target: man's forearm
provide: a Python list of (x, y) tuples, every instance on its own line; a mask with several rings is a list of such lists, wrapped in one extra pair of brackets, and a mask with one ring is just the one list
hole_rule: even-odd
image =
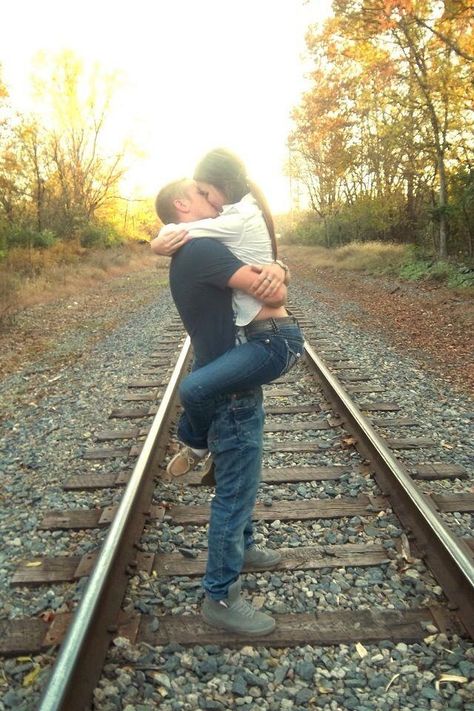
[[(231, 288), (235, 289), (239, 289), (253, 296), (263, 304), (273, 307), (285, 305), (287, 296), (287, 289), (282, 280), (282, 274), (276, 279), (275, 274), (282, 271), (280, 267), (273, 265), (263, 265), (259, 267), (246, 265), (237, 270), (229, 280), (227, 285)], [(267, 272), (269, 276), (261, 276)]]

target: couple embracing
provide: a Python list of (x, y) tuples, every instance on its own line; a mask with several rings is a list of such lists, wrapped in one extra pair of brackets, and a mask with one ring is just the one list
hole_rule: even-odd
[(192, 372), (181, 382), (180, 395), (183, 410), (178, 427), (178, 438), (183, 446), (166, 467), (170, 477), (181, 477), (203, 460), (203, 483), (215, 484), (215, 495), (211, 502), (208, 538), (208, 558), (203, 584), (205, 592), (202, 615), (207, 624), (237, 633), (258, 636), (268, 634), (275, 628), (275, 620), (268, 614), (257, 610), (242, 596), (240, 575), (243, 565), (269, 569), (278, 564), (281, 556), (277, 550), (257, 547), (254, 542), (252, 516), (261, 475), (264, 415), (261, 386), (286, 373), (303, 354), (303, 337), (297, 322), (285, 308), (289, 275), (287, 266), (278, 260), (273, 220), (263, 195), (249, 179), (242, 161), (227, 149), (216, 149), (207, 154), (197, 166), (193, 179), (175, 181), (162, 188), (156, 199), (156, 210), (164, 226), (150, 246), (155, 253), (172, 257), (170, 268), (170, 289), (184, 326), (191, 338), (195, 359)]

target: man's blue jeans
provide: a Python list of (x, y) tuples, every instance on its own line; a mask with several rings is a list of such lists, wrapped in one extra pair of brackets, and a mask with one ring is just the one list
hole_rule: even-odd
[(194, 448), (203, 449), (208, 448), (208, 434), (214, 415), (217, 398), (222, 395), (249, 390), (270, 382), (287, 372), (294, 364), (303, 352), (304, 339), (299, 328), (296, 324), (289, 323), (275, 328), (273, 332), (265, 331), (251, 336), (251, 340), (228, 351), (218, 358), (206, 365), (196, 369), (183, 380), (180, 386), (180, 397), (184, 410), (178, 425), (178, 437), (181, 442)]
[(216, 484), (215, 495), (211, 503), (208, 543), (208, 559), (203, 585), (208, 597), (217, 600), (226, 598), (229, 586), (239, 577), (243, 564), (244, 552), (253, 542), (252, 514), (261, 477), (264, 415), (261, 387), (249, 391), (221, 397), (216, 404), (208, 439), (209, 447), (214, 459)]

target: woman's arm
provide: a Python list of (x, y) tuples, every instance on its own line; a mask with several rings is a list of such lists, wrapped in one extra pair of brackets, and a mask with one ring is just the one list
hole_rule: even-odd
[(171, 231), (167, 231), (161, 230), (157, 237), (152, 240), (150, 244), (152, 251), (157, 255), (170, 257), (187, 242), (190, 238), (186, 229), (174, 229)]
[(225, 246), (230, 246), (241, 239), (244, 222), (242, 214), (232, 211), (215, 217), (179, 224), (169, 224), (162, 227), (157, 237), (151, 241), (151, 248), (154, 253), (163, 256), (170, 256), (191, 238), (212, 238), (219, 239)]
[(190, 238), (213, 238), (218, 239), (225, 244), (229, 245), (241, 239), (244, 222), (243, 214), (233, 211), (214, 217), (177, 225), (174, 229), (186, 229)]

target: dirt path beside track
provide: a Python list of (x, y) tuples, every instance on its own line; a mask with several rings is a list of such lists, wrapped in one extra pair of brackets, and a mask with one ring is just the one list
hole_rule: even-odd
[(412, 283), (385, 277), (364, 276), (358, 273), (315, 268), (311, 263), (311, 254), (308, 248), (282, 246), (281, 252), (297, 274), (311, 281), (315, 288), (315, 299), (334, 306), (350, 323), (371, 331), (378, 331), (398, 349), (417, 358), (430, 370), (466, 395), (472, 395), (474, 391), (474, 359), (473, 355), (474, 311), (474, 299), (470, 293), (430, 284)]
[[(430, 370), (465, 394), (472, 395), (474, 383), (474, 367), (472, 355), (472, 335), (474, 323), (474, 302), (471, 295), (439, 287), (408, 283), (386, 278), (365, 276), (358, 273), (312, 267), (309, 249), (291, 246), (281, 250), (293, 270), (296, 285), (298, 275), (314, 285), (314, 299), (329, 304), (348, 322), (368, 331), (379, 332), (401, 352), (413, 355)], [(49, 371), (54, 378), (54, 368), (81, 357), (88, 347), (158, 297), (159, 290), (167, 283), (168, 259), (150, 259), (150, 266), (129, 275), (106, 279), (74, 296), (35, 306), (18, 314), (13, 324), (0, 334), (3, 378), (13, 373)]]

